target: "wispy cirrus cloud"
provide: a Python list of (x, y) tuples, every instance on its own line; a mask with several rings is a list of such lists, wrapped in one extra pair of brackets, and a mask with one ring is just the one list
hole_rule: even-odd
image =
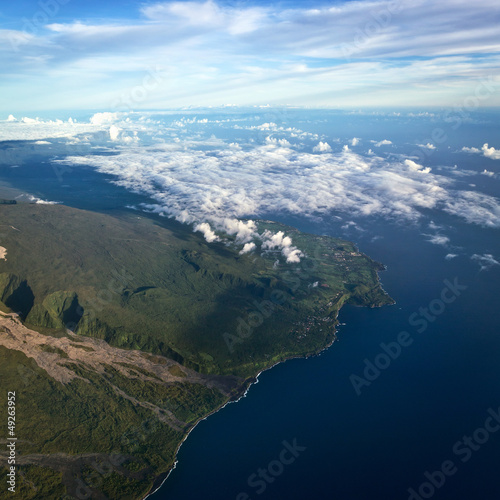
[[(497, 2), (481, 0), (473, 4), (457, 0), (447, 0), (437, 3), (426, 0), (339, 2), (334, 6), (303, 1), (287, 7), (280, 3), (226, 2), (208, 1), (160, 2), (117, 9), (115, 16), (92, 18), (86, 9), (80, 16), (51, 18), (27, 30), (20, 21), (17, 29), (0, 29), (0, 65), (2, 76), (1, 91), (14, 97), (8, 101), (12, 110), (109, 107), (118, 94), (134, 87), (150, 68), (161, 66), (167, 77), (139, 103), (141, 107), (162, 108), (195, 105), (282, 103), (335, 106), (451, 105), (471, 93), (482, 77), (500, 83), (500, 44), (497, 34), (500, 12)], [(499, 98), (492, 92), (487, 104), (500, 104)], [(34, 13), (41, 8), (34, 0), (31, 4)], [(31, 5), (26, 3), (28, 19)]]
[(471, 259), (475, 261), (480, 265), (481, 271), (489, 269), (490, 267), (500, 265), (500, 262), (496, 260), (492, 254), (472, 254)]

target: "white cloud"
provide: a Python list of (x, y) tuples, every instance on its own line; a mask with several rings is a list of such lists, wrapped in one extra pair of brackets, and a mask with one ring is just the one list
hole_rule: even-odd
[(256, 249), (256, 244), (253, 242), (249, 242), (251, 243), (246, 243), (240, 251), (239, 253), (240, 255), (252, 252), (253, 251)]
[(432, 170), (431, 169), (430, 167), (425, 167), (409, 159), (405, 159), (404, 163), (410, 170), (415, 171), (421, 173), (428, 173)]
[(240, 222), (244, 218), (262, 217), (269, 213), (298, 214), (311, 218), (330, 217), (333, 212), (342, 212), (358, 216), (374, 215), (409, 221), (417, 221), (422, 215), (421, 210), (440, 210), (462, 218), (470, 223), (500, 228), (500, 207), (498, 199), (476, 191), (459, 189), (457, 181), (443, 175), (435, 174), (412, 160), (385, 159), (375, 155), (365, 156), (349, 151), (316, 154), (252, 143), (238, 149), (214, 138), (207, 140), (157, 143), (151, 146), (122, 145), (115, 156), (95, 154), (69, 157), (55, 163), (75, 165), (82, 164), (91, 166), (104, 173), (115, 177), (116, 183), (128, 189), (149, 195), (157, 203), (151, 209), (190, 223), (209, 223), (219, 231), (235, 235), (240, 244), (250, 243), (254, 229), (249, 222)]
[(482, 193), (474, 191), (456, 191), (451, 192), (444, 204), (444, 210), (449, 213), (459, 215), (464, 218), (467, 222), (490, 227), (500, 227), (500, 207), (498, 199)]
[(197, 25), (211, 25), (217, 27), (224, 23), (223, 12), (214, 1), (209, 0), (205, 2), (197, 2), (193, 1), (181, 2), (159, 3), (143, 7), (142, 12), (145, 16), (154, 21), (171, 18), (174, 16), (186, 20), (188, 24)]
[(374, 145), (377, 147), (379, 147), (383, 145), (391, 145), (392, 143), (392, 141), (385, 139), (375, 143)]
[(262, 130), (278, 130), (278, 127), (276, 123), (271, 122), (267, 122), (257, 126), (250, 127), (248, 128)]
[(479, 263), (481, 270), (486, 270), (495, 265), (500, 265), (500, 262), (499, 262), (494, 258), (492, 254), (485, 254), (481, 255), (477, 254), (472, 254), (471, 259)]
[(286, 262), (289, 263), (300, 263), (301, 259), (304, 255), (300, 250), (295, 247), (287, 247), (282, 250), (283, 255), (286, 257)]
[(351, 141), (351, 146), (355, 146), (359, 144), (360, 140), (360, 138), (354, 137)]
[(446, 236), (437, 234), (435, 235), (425, 235), (429, 237), (427, 241), (428, 241), (433, 244), (445, 246), (450, 242), (450, 239)]
[(445, 257), (446, 260), (451, 260), (459, 256), (457, 255), (459, 254), (448, 253)]
[(58, 204), (61, 202), (45, 200), (32, 195), (27, 195), (27, 198), (29, 202), (37, 204), (48, 205), (53, 205)]
[(425, 149), (434, 150), (436, 149), (436, 146), (430, 143), (426, 143), (425, 145), (423, 144), (417, 144), (417, 146), (418, 146)]
[(92, 125), (98, 125), (98, 126), (111, 124), (119, 120), (120, 115), (115, 112), (100, 112), (94, 114), (89, 120)]
[(18, 120), (11, 114), (10, 114), (7, 119), (7, 121), (11, 122), (15, 122)]
[(29, 140), (33, 141), (40, 140), (46, 140), (50, 138), (68, 138), (78, 134), (94, 131), (97, 128), (89, 124), (72, 123), (59, 120), (41, 120), (37, 118), (24, 117), (18, 121), (9, 120), (4, 122), (0, 128), (0, 141), (25, 140)]
[(461, 151), (469, 153), (480, 153), (480, 150), (478, 148), (472, 147), (463, 147), (461, 150)]
[(353, 221), (348, 221), (342, 226), (341, 227), (342, 229), (347, 230), (352, 228), (358, 231), (363, 232), (366, 230)]
[(485, 143), (482, 148), (482, 149), (484, 156), (493, 159), (500, 159), (500, 150), (497, 150), (493, 147), (488, 147), (488, 143)]
[(204, 236), (206, 241), (210, 243), (215, 241), (219, 241), (219, 239), (216, 235), (214, 231), (211, 229), (210, 224), (204, 222), (198, 224), (194, 226), (194, 231), (198, 231), (202, 233)]
[(269, 231), (265, 231), (262, 236), (264, 240), (262, 246), (262, 250), (271, 249), (282, 248), (288, 246), (290, 246), (292, 242), (290, 238), (284, 236), (284, 232), (280, 231), (276, 233), (272, 233)]
[(111, 141), (117, 141), (120, 135), (121, 129), (115, 125), (112, 125), (109, 129), (109, 134)]
[(272, 145), (283, 147), (287, 147), (287, 148), (291, 147), (291, 143), (287, 140), (283, 138), (282, 139), (278, 139), (270, 136), (266, 136), (266, 143)]
[(257, 236), (257, 227), (254, 221), (250, 220), (246, 221), (235, 219), (224, 219), (223, 224), (223, 228), (226, 233), (230, 235), (235, 235), (237, 243), (247, 243)]
[[(38, 109), (93, 109), (106, 107), (141, 88), (146, 69), (161, 64), (168, 68), (168, 76), (138, 104), (143, 108), (175, 108), (192, 105), (221, 105), (228, 102), (257, 105), (267, 102), (343, 107), (373, 105), (452, 105), (460, 101), (482, 77), (497, 86), (499, 74), (498, 5), (492, 0), (479, 0), (471, 4), (460, 0), (446, 0), (442, 2), (404, 0), (396, 4), (381, 0), (295, 5), (279, 2), (266, 2), (264, 7), (248, 7), (248, 2), (207, 1), (149, 2), (127, 2), (120, 13), (122, 21), (112, 11), (107, 17), (89, 18), (85, 12), (65, 13), (64, 22), (43, 25), (32, 35), (16, 30), (0, 30), (0, 67), (2, 92), (12, 97), (7, 104), (15, 110)], [(482, 87), (478, 105), (499, 105), (498, 93)]]
[(180, 24), (185, 23), (189, 26), (193, 26), (208, 29), (223, 29), (233, 35), (240, 35), (250, 33), (259, 28), (266, 16), (266, 10), (262, 8), (236, 8), (224, 7), (211, 0), (203, 2), (190, 1), (184, 2), (178, 2), (159, 3), (146, 6), (141, 9), (142, 13), (148, 18), (154, 21), (170, 22), (174, 19)]
[(266, 230), (261, 237), (263, 238), (262, 249), (265, 250), (274, 250), (276, 249), (281, 250), (282, 255), (286, 257), (286, 263), (299, 263), (304, 254), (296, 247), (292, 245), (292, 241), (290, 237), (284, 236), (284, 232), (280, 231), (274, 234)]
[(485, 157), (496, 160), (500, 158), (500, 150), (498, 150), (493, 147), (489, 147), (488, 143), (484, 143), (481, 149), (481, 150), (477, 148), (473, 147), (463, 147), (462, 150), (463, 152), (472, 153), (478, 154), (482, 152)]
[(495, 175), (495, 173), (491, 171), (489, 171), (485, 169), (481, 172), (481, 175), (489, 176), (490, 177), (494, 177)]
[(317, 153), (321, 153), (330, 152), (332, 149), (330, 145), (326, 142), (321, 142), (321, 141), (313, 148), (313, 152)]

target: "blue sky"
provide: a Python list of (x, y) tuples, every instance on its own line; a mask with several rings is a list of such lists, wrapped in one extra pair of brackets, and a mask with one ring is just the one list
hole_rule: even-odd
[(189, 106), (254, 105), (282, 105), (345, 108), (387, 107), (481, 107), (500, 106), (500, 6), (497, 0), (447, 0), (436, 2), (429, 0), (379, 0), (336, 2), (191, 1), (159, 2), (87, 0), (32, 0), (2, 3), (0, 10), (0, 87), (1, 95), (0, 114), (80, 109), (120, 111), (144, 109), (165, 109)]

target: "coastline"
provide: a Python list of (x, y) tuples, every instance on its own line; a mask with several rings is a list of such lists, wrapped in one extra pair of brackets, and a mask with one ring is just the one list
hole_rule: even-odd
[[(243, 394), (235, 396), (231, 399), (205, 416), (199, 419), (188, 431), (175, 450), (175, 459), (174, 463), (168, 471), (158, 476), (155, 479), (150, 490), (141, 500), (145, 500), (157, 492), (161, 488), (175, 468), (178, 462), (177, 455), (182, 445), (187, 439), (190, 434), (197, 426), (201, 422), (207, 419), (214, 414), (218, 412), (231, 403), (236, 403), (246, 396), (249, 390), (252, 385), (258, 383), (258, 378), (260, 374), (270, 368), (262, 370), (255, 378), (250, 378), (245, 381), (247, 385), (243, 385), (242, 389), (245, 388)], [(280, 363), (276, 363), (274, 366)]]
[(273, 368), (278, 365), (283, 364), (293, 359), (307, 359), (311, 357), (318, 356), (329, 348), (338, 340), (337, 336), (338, 316), (340, 309), (338, 309), (335, 319), (333, 338), (327, 345), (312, 353), (301, 355), (292, 356), (283, 360), (277, 362), (261, 370), (255, 377), (251, 377), (247, 379), (241, 389), (242, 394), (234, 397), (208, 414), (204, 417), (200, 418), (186, 434), (176, 449), (175, 454), (175, 461), (171, 468), (166, 472), (158, 476), (154, 481), (150, 491), (140, 500), (145, 500), (159, 491), (176, 467), (178, 462), (177, 456), (182, 445), (199, 423), (207, 419), (230, 404), (235, 403), (246, 397), (251, 387), (259, 382), (259, 378), (261, 374)]
[[(338, 317), (341, 310), (346, 302), (342, 300), (342, 305), (336, 312), (333, 325), (333, 336), (331, 341), (326, 345), (313, 352), (307, 354), (291, 356), (275, 363), (261, 370), (256, 376), (246, 379), (244, 384), (241, 389), (242, 394), (234, 397), (202, 418), (199, 419), (186, 434), (176, 449), (175, 454), (175, 459), (174, 463), (168, 471), (158, 476), (155, 479), (150, 490), (141, 500), (146, 500), (153, 495), (158, 492), (165, 483), (178, 464), (178, 460), (177, 456), (182, 445), (200, 422), (207, 419), (230, 404), (239, 402), (242, 398), (246, 397), (251, 387), (259, 382), (259, 378), (261, 374), (273, 368), (278, 365), (294, 359), (307, 359), (311, 357), (318, 356), (322, 353), (330, 348), (338, 339), (337, 335), (339, 323)], [(382, 292), (389, 296), (387, 292), (383, 289), (379, 274), (379, 272), (386, 270), (387, 266), (382, 266), (377, 272), (377, 278), (378, 284)], [(369, 305), (370, 308), (381, 307), (384, 305), (395, 305), (396, 301), (392, 298), (392, 303), (388, 304)], [(366, 307), (368, 306), (354, 305), (354, 307)]]

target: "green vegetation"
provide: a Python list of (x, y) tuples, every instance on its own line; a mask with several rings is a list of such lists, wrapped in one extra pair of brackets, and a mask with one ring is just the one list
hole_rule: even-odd
[[(20, 498), (24, 500), (38, 500), (48, 498), (62, 498), (65, 493), (65, 489), (62, 478), (62, 473), (56, 471), (48, 467), (27, 465), (23, 465), (19, 467), (17, 476), (16, 493), (7, 495), (5, 492), (3, 498), (9, 498), (10, 495), (13, 498)], [(0, 467), (0, 474), (2, 479), (6, 478), (7, 469)]]
[[(0, 219), (16, 229), (5, 231), (0, 244), (8, 250), (8, 260), (0, 260), (0, 310), (17, 312), (28, 327), (50, 337), (68, 336), (67, 328), (79, 336), (101, 339), (118, 348), (143, 350), (145, 358), (160, 367), (170, 362), (167, 357), (185, 366), (169, 365), (170, 380), (163, 380), (149, 370), (127, 363), (119, 363), (124, 372), (107, 365), (104, 372), (67, 359), (66, 351), (44, 344), (38, 350), (59, 357), (58, 364), (69, 368), (78, 376), (65, 385), (54, 380), (32, 360), (19, 352), (0, 347), (0, 376), (5, 386), (19, 391), (18, 408), (20, 417), (16, 432), (23, 437), (22, 454), (29, 463), (31, 454), (46, 454), (42, 464), (21, 465), (34, 483), (47, 473), (46, 489), (39, 498), (61, 498), (61, 489), (73, 496), (79, 483), (90, 489), (95, 498), (137, 498), (147, 492), (155, 477), (166, 473), (173, 464), (177, 447), (186, 433), (195, 423), (240, 393), (259, 371), (289, 357), (310, 355), (323, 349), (334, 340), (337, 313), (345, 302), (373, 307), (393, 303), (380, 287), (376, 273), (383, 267), (359, 252), (351, 243), (333, 238), (303, 234), (292, 228), (260, 220), (258, 230), (284, 231), (305, 254), (300, 264), (286, 264), (279, 252), (238, 255), (238, 248), (219, 243), (207, 244), (201, 235), (174, 221), (126, 212), (112, 215), (86, 212), (62, 206), (18, 204), (0, 206)], [(81, 352), (92, 356), (93, 348), (73, 343), (78, 339), (71, 336), (72, 347), (81, 347)], [(5, 407), (5, 394), (0, 394), (0, 406)], [(193, 376), (191, 370), (198, 372), (203, 379)], [(97, 475), (93, 482), (84, 478)], [(102, 460), (108, 467), (98, 467)]]

